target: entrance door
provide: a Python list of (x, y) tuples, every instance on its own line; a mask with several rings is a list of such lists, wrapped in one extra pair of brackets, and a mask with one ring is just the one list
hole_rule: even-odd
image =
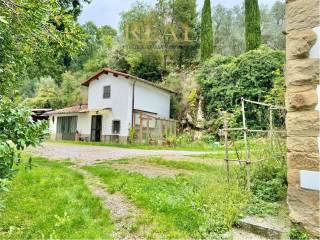
[(91, 141), (97, 141), (95, 142), (101, 141), (101, 137), (102, 123), (102, 116), (100, 115), (94, 115), (96, 116), (92, 116), (91, 129)]

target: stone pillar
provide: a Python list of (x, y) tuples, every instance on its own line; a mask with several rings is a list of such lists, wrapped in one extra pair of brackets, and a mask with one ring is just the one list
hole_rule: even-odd
[(286, 23), (285, 28), (287, 45), (286, 56), (286, 83), (287, 87), (286, 100), (287, 116), (286, 120), (287, 128), (287, 143), (288, 151), (287, 155), (288, 163), (288, 197), (287, 199), (291, 218), (294, 222), (301, 223), (308, 232), (314, 236), (319, 235), (320, 231), (319, 193), (320, 177), (319, 169), (320, 121), (319, 115), (320, 107), (319, 101), (320, 95), (319, 75), (320, 35), (320, 0), (287, 0), (286, 9)]

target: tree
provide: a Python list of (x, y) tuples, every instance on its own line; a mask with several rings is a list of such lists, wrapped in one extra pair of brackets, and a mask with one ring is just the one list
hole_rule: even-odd
[[(168, 65), (182, 67), (190, 64), (195, 60), (194, 56), (198, 53), (198, 38), (199, 40), (196, 8), (196, 0), (157, 0), (155, 6), (151, 7), (138, 1), (129, 11), (122, 13), (120, 27), (122, 36), (126, 45), (131, 49), (139, 49), (145, 55), (158, 57), (159, 53), (162, 55), (161, 65), (163, 70), (161, 74), (163, 79), (167, 72)], [(158, 61), (156, 58), (154, 62)]]
[(246, 47), (246, 51), (248, 51), (256, 49), (260, 46), (261, 42), (261, 38), (260, 19), (260, 12), (258, 2), (258, 0), (245, 0), (245, 31)]
[(77, 105), (83, 102), (81, 98), (81, 85), (80, 80), (76, 78), (76, 74), (72, 74), (70, 71), (63, 73), (63, 80), (61, 86), (61, 94), (60, 98), (62, 99), (65, 106), (70, 106)]
[(39, 82), (36, 87), (36, 94), (34, 98), (30, 98), (26, 100), (26, 105), (33, 108), (50, 108), (54, 109), (59, 108), (63, 106), (63, 100), (58, 87), (54, 79), (50, 77), (44, 77), (40, 78)]
[(33, 122), (30, 116), (32, 112), (22, 105), (18, 105), (10, 100), (6, 98), (0, 97), (0, 192), (1, 190), (1, 180), (5, 178), (11, 178), (14, 172), (13, 167), (15, 164), (19, 164), (20, 160), (20, 155), (16, 150), (23, 150), (29, 146), (35, 146), (45, 139), (47, 135), (47, 122), (45, 121)]
[(226, 8), (219, 4), (214, 8), (213, 13), (213, 22), (215, 34), (215, 39), (214, 43), (215, 43), (214, 49), (216, 54), (219, 54), (227, 56), (235, 56), (240, 54), (245, 51), (244, 31), (244, 13), (243, 8), (236, 6), (231, 9)]
[[(227, 8), (221, 5), (217, 5), (213, 10), (213, 20), (215, 41), (215, 53), (227, 56), (237, 56), (246, 51), (245, 34), (245, 11), (244, 6), (242, 7), (236, 6), (230, 9)], [(265, 5), (260, 5), (261, 25), (261, 43), (275, 49), (285, 49), (285, 38), (282, 33), (282, 29), (284, 14), (284, 3), (277, 1), (273, 6)]]
[(204, 61), (209, 58), (212, 54), (214, 50), (213, 41), (213, 27), (212, 23), (211, 6), (210, 0), (205, 0), (204, 5), (202, 10), (201, 25), (201, 60)]
[(75, 20), (77, 19), (81, 12), (81, 6), (82, 2), (89, 3), (90, 3), (91, 0), (58, 0), (59, 5), (64, 8), (67, 12), (73, 15)]
[(285, 37), (283, 33), (282, 32), (284, 21), (285, 7), (285, 3), (284, 3), (277, 1), (271, 8), (263, 5), (260, 7), (261, 23), (262, 43), (267, 45), (273, 48), (281, 49), (285, 49)]
[[(179, 43), (175, 52), (173, 56), (173, 60), (181, 70), (182, 66), (194, 61), (194, 57), (198, 51), (198, 34), (197, 30), (198, 26), (197, 21), (196, 0), (174, 0), (171, 5), (173, 22), (176, 27), (176, 33), (179, 40)], [(186, 31), (187, 33), (188, 41), (185, 40)]]
[(73, 56), (83, 44), (82, 39), (83, 35), (78, 23), (75, 22), (73, 15), (66, 13), (64, 8), (55, 1), (51, 1), (41, 0), (37, 1), (27, 0), (23, 1), (13, 0), (0, 0), (0, 91), (0, 95), (15, 96), (17, 88), (27, 82), (26, 79), (33, 81), (43, 75), (54, 75), (56, 81), (65, 69), (64, 62), (66, 56)]
[(129, 73), (131, 74), (150, 81), (154, 82), (158, 82), (162, 80), (161, 57), (160, 55), (152, 51), (143, 53), (144, 54), (139, 54), (138, 52), (132, 51), (131, 50), (131, 54), (127, 54), (126, 58), (129, 64), (130, 64), (130, 68)]
[(111, 47), (112, 41), (115, 36), (116, 36), (117, 32), (111, 27), (107, 25), (102, 26), (98, 27), (92, 22), (90, 21), (81, 26), (85, 34), (84, 40), (82, 40), (86, 43), (85, 45), (72, 60), (72, 65), (71, 70), (79, 70), (83, 69), (84, 65), (87, 61), (97, 59), (95, 58), (100, 58), (103, 53), (105, 59), (106, 57), (105, 50)]

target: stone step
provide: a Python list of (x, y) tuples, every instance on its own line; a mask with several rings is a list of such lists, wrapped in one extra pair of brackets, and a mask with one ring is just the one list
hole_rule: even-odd
[(240, 240), (269, 240), (269, 238), (256, 234), (249, 232), (246, 231), (242, 229), (236, 228), (235, 228), (229, 233), (229, 237), (225, 238), (227, 239)]
[(287, 220), (277, 217), (272, 216), (264, 217), (248, 216), (243, 219), (240, 220), (239, 225), (242, 230), (261, 236), (265, 237), (269, 239), (287, 239), (287, 233), (289, 232), (290, 226), (290, 222)]

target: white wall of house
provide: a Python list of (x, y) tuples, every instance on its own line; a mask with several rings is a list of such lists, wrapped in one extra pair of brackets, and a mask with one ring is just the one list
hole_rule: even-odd
[(91, 133), (91, 115), (87, 113), (77, 113), (76, 116), (78, 116), (77, 125), (77, 131), (81, 134), (86, 134), (90, 135)]
[[(103, 74), (97, 79), (91, 82), (88, 88), (88, 108), (90, 112), (90, 110), (106, 108), (112, 108), (112, 113), (108, 117), (102, 119), (103, 123), (103, 131), (103, 135), (112, 135), (112, 120), (120, 120), (121, 125), (120, 128), (120, 136), (128, 136), (128, 132), (130, 120), (129, 111), (129, 102), (131, 102), (131, 95), (130, 86), (131, 80), (125, 78), (121, 76), (116, 77), (111, 74)], [(106, 99), (103, 98), (103, 87), (110, 85), (111, 87), (111, 94), (110, 98)]]
[(145, 111), (157, 113), (161, 117), (169, 119), (170, 115), (170, 95), (171, 94), (166, 91), (160, 89), (140, 82), (137, 82), (135, 88), (135, 109), (137, 109)]
[[(102, 135), (112, 135), (112, 120), (120, 120), (121, 124), (120, 132), (120, 136), (128, 136), (128, 133), (131, 126), (132, 112), (132, 96), (134, 80), (126, 78), (122, 76), (115, 77), (114, 74), (102, 74), (98, 79), (91, 81), (88, 88), (88, 109), (91, 110), (105, 108), (112, 108), (112, 112), (107, 119), (102, 119), (104, 124), (106, 120), (106, 133)], [(135, 104), (134, 108), (145, 111), (157, 113), (160, 116), (164, 118), (169, 118), (170, 114), (170, 93), (152, 86), (137, 81), (135, 87)], [(103, 87), (109, 85), (111, 86), (111, 95), (109, 99), (103, 99)]]
[[(57, 125), (56, 120), (56, 116), (52, 115), (50, 115), (49, 118), (49, 132), (51, 140), (55, 140)], [(54, 122), (53, 120), (54, 117)]]

